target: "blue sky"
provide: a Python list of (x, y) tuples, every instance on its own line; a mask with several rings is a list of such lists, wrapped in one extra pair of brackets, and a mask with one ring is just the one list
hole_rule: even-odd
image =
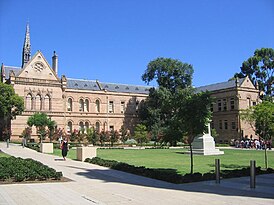
[(59, 59), (59, 77), (62, 73), (68, 77), (83, 79), (98, 79), (103, 82), (144, 85), (141, 77), (150, 61), (158, 57), (169, 57), (194, 65), (193, 86), (199, 86), (226, 81), (240, 70), (241, 63), (251, 56), (257, 48), (268, 47), (274, 48), (274, 0), (194, 0), (190, 1), (182, 0), (46, 0), (42, 1), (32, 0), (0, 0), (0, 62), (6, 65), (21, 66), (21, 56), (26, 24), (29, 20), (32, 51), (33, 56), (38, 49), (42, 52), (50, 64), (53, 51), (57, 52)]

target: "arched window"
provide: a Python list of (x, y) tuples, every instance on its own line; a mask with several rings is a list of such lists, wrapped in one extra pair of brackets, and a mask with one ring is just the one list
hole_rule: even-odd
[(84, 103), (83, 99), (80, 99), (79, 102), (79, 111), (84, 111)]
[(100, 101), (97, 99), (95, 102), (95, 111), (99, 113), (100, 111)]
[(67, 133), (70, 134), (72, 133), (72, 122), (70, 120), (67, 125)]
[(38, 95), (40, 94), (36, 95), (35, 102), (35, 109), (38, 110), (42, 110), (42, 105), (41, 100), (42, 100), (40, 95)]
[(51, 110), (50, 102), (50, 98), (49, 95), (46, 95), (44, 99), (44, 109), (47, 110)]
[(81, 132), (84, 131), (84, 124), (85, 123), (81, 122), (79, 124), (79, 129)]
[(32, 98), (31, 94), (28, 94), (26, 97), (25, 106), (26, 110), (31, 110), (32, 108)]
[(89, 112), (89, 100), (87, 98), (84, 103), (84, 110), (85, 112)]
[(89, 123), (87, 122), (85, 122), (84, 129), (85, 129), (85, 133), (87, 133), (87, 129), (89, 128)]
[(95, 124), (95, 129), (98, 133), (100, 130), (100, 124), (101, 123), (97, 122)]
[(72, 99), (70, 98), (68, 98), (67, 107), (67, 111), (72, 111)]

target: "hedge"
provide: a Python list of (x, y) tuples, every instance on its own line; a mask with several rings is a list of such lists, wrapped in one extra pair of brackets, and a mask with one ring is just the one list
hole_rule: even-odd
[(19, 157), (17, 158), (13, 157), (5, 158), (4, 157), (0, 158), (0, 181), (18, 182), (27, 181), (33, 181), (38, 180), (40, 181), (52, 179), (50, 180), (59, 180), (63, 177), (62, 172), (57, 172), (53, 169), (45, 165), (40, 162), (30, 159), (23, 159)]
[[(138, 166), (130, 165), (126, 163), (120, 162), (113, 160), (108, 160), (102, 159), (98, 157), (91, 158), (93, 159), (88, 158), (84, 161), (106, 167), (109, 167), (113, 169), (122, 171), (142, 176), (151, 178), (179, 184), (180, 183), (199, 182), (197, 181), (213, 180), (216, 178), (215, 173), (203, 173), (205, 174), (198, 173), (181, 175), (177, 173), (176, 169), (162, 169), (150, 168), (146, 168), (142, 166)], [(250, 168), (242, 168), (244, 169), (226, 170), (221, 171), (221, 178), (229, 178), (246, 176), (250, 176)], [(266, 170), (262, 170), (261, 167), (256, 167), (256, 174), (274, 173), (273, 169), (269, 168)]]

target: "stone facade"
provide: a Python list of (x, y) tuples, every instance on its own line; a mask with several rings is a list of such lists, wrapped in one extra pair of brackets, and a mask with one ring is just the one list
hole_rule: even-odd
[[(12, 136), (14, 140), (19, 139), (19, 136), (27, 125), (27, 119), (36, 112), (45, 112), (53, 120), (57, 122), (58, 127), (63, 128), (69, 133), (75, 129), (93, 127), (99, 131), (104, 130), (119, 130), (123, 124), (129, 131), (133, 131), (134, 126), (138, 121), (138, 108), (148, 95), (150, 87), (109, 83), (105, 83), (91, 80), (71, 79), (64, 76), (58, 77), (58, 57), (55, 52), (52, 59), (52, 68), (39, 50), (31, 59), (30, 56), (30, 43), (29, 26), (27, 26), (22, 58), (22, 67), (15, 67), (2, 65), (1, 70), (1, 77), (2, 81), (13, 85), (16, 93), (24, 98), (25, 104), (25, 111), (19, 116), (11, 122)], [(228, 142), (232, 139), (235, 139), (247, 136), (255, 136), (254, 131), (246, 124), (241, 120), (239, 114), (240, 110), (259, 103), (259, 92), (247, 77), (236, 81), (230, 81), (196, 88), (198, 92), (207, 90), (211, 92), (216, 101), (212, 106), (213, 118), (211, 125), (219, 134), (216, 142)], [(33, 127), (33, 133), (37, 132)]]

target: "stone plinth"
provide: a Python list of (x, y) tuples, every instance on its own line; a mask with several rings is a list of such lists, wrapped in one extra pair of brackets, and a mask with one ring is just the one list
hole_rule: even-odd
[(224, 154), (224, 152), (219, 150), (215, 148), (215, 142), (213, 137), (209, 134), (203, 134), (205, 135), (200, 135), (194, 138), (192, 145), (193, 154), (208, 155), (219, 155)]
[(42, 153), (53, 153), (53, 143), (41, 143), (40, 150)]
[(97, 147), (77, 147), (77, 160), (82, 161), (83, 161), (87, 158), (92, 158), (97, 156)]

